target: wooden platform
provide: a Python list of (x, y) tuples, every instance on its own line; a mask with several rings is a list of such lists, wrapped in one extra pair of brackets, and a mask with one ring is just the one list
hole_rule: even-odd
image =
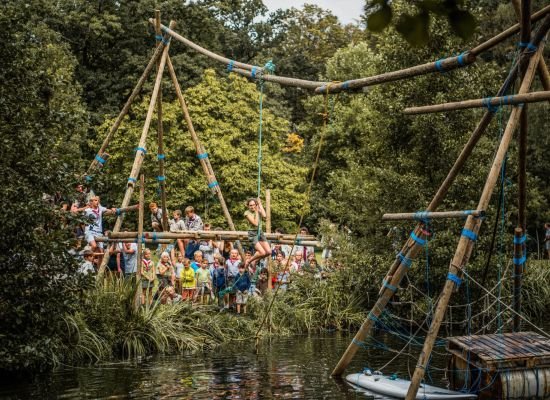
[(449, 353), (465, 361), (471, 365), (482, 369), (496, 371), (504, 368), (517, 369), (533, 368), (537, 367), (550, 365), (550, 340), (538, 334), (531, 332), (519, 332), (513, 333), (479, 335), (452, 337), (448, 339), (447, 349)]

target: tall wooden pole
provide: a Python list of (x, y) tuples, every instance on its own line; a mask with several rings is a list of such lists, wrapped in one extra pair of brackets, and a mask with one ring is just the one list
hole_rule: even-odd
[[(195, 147), (196, 153), (208, 183), (208, 187), (217, 195), (221, 207), (229, 227), (232, 231), (236, 230), (218, 182), (214, 173), (207, 154), (195, 131), (186, 103), (173, 66), (169, 57), (168, 56), (167, 61), (168, 68), (179, 102), (193, 142)], [(238, 249), (243, 260), (246, 258), (240, 242), (237, 242)]]
[[(163, 52), (164, 44), (161, 44), (155, 51), (133, 90), (109, 131), (102, 144), (97, 154), (100, 158), (103, 156), (116, 131), (117, 131), (135, 99), (140, 92), (148, 76)], [(97, 167), (100, 163), (97, 158), (94, 158), (87, 171), (87, 175), (91, 174), (95, 167)], [(168, 40), (170, 35), (165, 35), (164, 40)]]
[[(168, 231), (168, 216), (166, 204), (166, 188), (165, 165), (165, 159), (163, 139), (162, 106), (162, 81), (161, 84), (157, 99), (157, 128), (158, 150), (157, 159), (158, 157), (159, 170), (159, 174), (157, 177), (160, 189), (162, 216), (162, 226), (164, 231)], [(155, 10), (155, 30), (157, 38), (156, 45), (157, 49), (161, 44), (161, 40), (157, 40), (162, 38), (160, 14), (160, 10)], [(157, 63), (157, 72), (160, 67), (160, 59)]]
[[(461, 271), (466, 265), (470, 257), (482, 220), (471, 216), (467, 219), (454, 256), (449, 267), (448, 277), (440, 296), (432, 321), (421, 352), (405, 400), (411, 400), (415, 399), (426, 370), (440, 326), (445, 314), (452, 293), (460, 284)], [(498, 178), (514, 132), (519, 122), (523, 107), (514, 106), (507, 124), (477, 207), (478, 210), (486, 210)], [(543, 49), (542, 43), (530, 62), (518, 93), (526, 93), (530, 88), (535, 72), (538, 61)], [(545, 22), (550, 23), (550, 19), (546, 18)], [(543, 34), (548, 30), (547, 25)]]
[[(266, 215), (266, 233), (269, 234), (271, 233), (271, 196), (270, 189), (266, 189), (266, 209), (265, 207)], [(268, 269), (267, 267), (268, 275), (268, 289), (272, 289), (272, 267), (273, 261), (271, 257), (267, 257), (267, 261)], [(271, 319), (271, 312), (270, 317)]]
[(144, 221), (145, 185), (145, 181), (144, 176), (142, 173), (140, 176), (139, 207), (138, 218), (138, 228), (137, 251), (137, 273), (138, 283), (141, 276), (142, 255), (143, 249), (143, 237)]
[(514, 233), (514, 253), (513, 262), (514, 266), (513, 285), (513, 302), (512, 307), (515, 312), (513, 318), (513, 330), (518, 333), (521, 329), (521, 299), (522, 277), (526, 260), (524, 251), (525, 241), (524, 231), (521, 227), (516, 227)]
[[(124, 208), (128, 206), (131, 200), (137, 178), (144, 160), (146, 142), (159, 90), (163, 72), (166, 62), (170, 45), (168, 43), (163, 50), (160, 66), (156, 78), (146, 118), (135, 157), (131, 172), (129, 177), (125, 194), (120, 208)], [(107, 248), (98, 272), (98, 278), (99, 280), (102, 276), (108, 261), (109, 255), (109, 248)], [(121, 228), (124, 214), (119, 214), (112, 232), (119, 232)], [(175, 22), (171, 21), (169, 26), (175, 26)]]
[[(527, 190), (526, 164), (527, 152), (528, 118), (528, 105), (524, 104), (520, 118), (519, 137), (518, 189), (518, 219), (517, 226), (521, 231), (524, 236), (526, 233), (526, 212)], [(521, 313), (521, 288), (523, 268), (524, 261), (519, 266), (514, 261), (514, 288), (513, 292), (514, 300), (514, 311), (518, 314), (514, 314), (513, 325), (514, 332), (521, 331), (521, 320), (519, 316)], [(520, 25), (520, 40), (522, 47), (531, 41), (531, 22), (530, 20), (531, 0), (521, 0)], [(522, 79), (526, 76), (526, 67), (520, 68), (520, 75)], [(540, 57), (536, 68), (540, 68), (540, 61), (544, 59)], [(523, 246), (526, 246), (524, 241)], [(523, 254), (523, 248), (521, 253)]]

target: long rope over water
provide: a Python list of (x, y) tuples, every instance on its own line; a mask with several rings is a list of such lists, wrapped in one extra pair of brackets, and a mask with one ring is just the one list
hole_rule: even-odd
[[(327, 87), (327, 93), (324, 94), (324, 112), (322, 113), (323, 121), (319, 143), (317, 150), (305, 199), (302, 206), (298, 227), (290, 252), (292, 254), (297, 243), (301, 225), (305, 216), (306, 210), (310, 197), (318, 166), (322, 147), (330, 118), (329, 107), (329, 91), (330, 83)], [(257, 345), (259, 338), (259, 334), (267, 318), (270, 313), (276, 297), (281, 286), (280, 284), (275, 290), (272, 298), (257, 330), (255, 336)], [(290, 256), (288, 258), (283, 271), (283, 276), (289, 270), (290, 262)], [(335, 100), (332, 105), (332, 110), (338, 97), (337, 94)], [(336, 82), (331, 84), (337, 84)]]

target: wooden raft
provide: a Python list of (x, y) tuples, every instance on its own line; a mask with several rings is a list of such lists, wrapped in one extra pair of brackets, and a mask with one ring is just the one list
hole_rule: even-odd
[(550, 397), (550, 339), (533, 332), (517, 332), (513, 333), (464, 336), (448, 338), (447, 349), (451, 356), (448, 366), (448, 375), (451, 389), (460, 390), (466, 387), (472, 392), (478, 392), (480, 399), (520, 399), (529, 398), (533, 399), (546, 398)]

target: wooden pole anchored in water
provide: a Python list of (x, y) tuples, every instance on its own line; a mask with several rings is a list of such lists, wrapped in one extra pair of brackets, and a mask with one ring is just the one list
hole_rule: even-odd
[(422, 221), (434, 219), (459, 218), (465, 218), (470, 215), (472, 215), (475, 217), (484, 217), (486, 213), (482, 210), (466, 210), (464, 211), (446, 211), (438, 212), (422, 211), (411, 213), (388, 213), (383, 215), (382, 218), (383, 221), (401, 220), (413, 220)]
[[(162, 227), (165, 232), (169, 230), (168, 214), (166, 204), (166, 187), (165, 164), (165, 158), (163, 138), (163, 126), (162, 117), (163, 113), (162, 106), (162, 80), (161, 82), (157, 100), (157, 130), (158, 152), (157, 156), (159, 168), (159, 174), (157, 178), (160, 190), (162, 217)], [(161, 23), (160, 14), (160, 10), (155, 10), (155, 26), (156, 40), (156, 47), (162, 46), (161, 45), (162, 32), (160, 27)], [(157, 63), (157, 71), (160, 67), (160, 59)]]
[[(427, 208), (427, 211), (433, 211), (442, 203), (452, 184), (458, 175), (494, 116), (494, 111), (487, 110), (466, 144)], [(399, 255), (390, 267), (384, 280), (396, 289), (422, 247), (418, 241), (412, 240), (410, 236), (404, 245)], [(357, 351), (361, 348), (361, 343), (368, 335), (374, 324), (373, 318), (368, 318), (362, 325), (354, 338), (342, 356), (332, 372), (332, 376), (340, 376), (352, 360)], [(380, 315), (395, 292), (384, 285), (380, 291), (378, 300), (370, 312), (374, 315)], [(503, 96), (517, 75), (517, 68), (514, 68), (509, 74), (496, 95)], [(425, 241), (426, 237), (423, 233), (424, 224), (419, 222), (413, 232), (420, 239)], [(538, 46), (544, 34), (534, 38), (534, 44)], [(518, 62), (522, 62), (528, 55), (524, 53)]]
[[(454, 290), (460, 286), (462, 270), (468, 262), (483, 219), (471, 217), (467, 219), (454, 256), (450, 264), (446, 282), (442, 291), (420, 355), (405, 400), (411, 400), (415, 399), (426, 370), (441, 323), (445, 315), (450, 298)], [(514, 132), (517, 127), (523, 108), (518, 106), (514, 106), (511, 113), (505, 130), (502, 137), (478, 204), (477, 209), (486, 210), (498, 178)], [(519, 91), (520, 95), (527, 92), (531, 85), (539, 59), (543, 49), (542, 44), (530, 60)], [(550, 24), (550, 18), (546, 17), (537, 34), (545, 35)]]
[(550, 100), (550, 91), (539, 91), (523, 94), (502, 96), (500, 97), (491, 97), (480, 99), (464, 100), (464, 101), (444, 103), (440, 104), (405, 108), (403, 111), (404, 114), (411, 115), (450, 111), (473, 108), (479, 108), (483, 107), (490, 108), (496, 108), (507, 105), (514, 105), (546, 101)]
[[(224, 215), (229, 227), (232, 231), (236, 230), (224, 198), (219, 184), (214, 173), (207, 154), (195, 131), (186, 103), (173, 66), (169, 57), (168, 58), (168, 68), (176, 94), (190, 134), (195, 147), (196, 153), (208, 183), (208, 186), (217, 196)], [(237, 241), (237, 246), (243, 260), (246, 258), (241, 244)]]
[(165, 35), (159, 47), (157, 47), (150, 60), (122, 109), (111, 127), (98, 152), (99, 157), (94, 158), (87, 171), (86, 176), (89, 176), (96, 167), (105, 163), (106, 157), (106, 150), (114, 135), (120, 126), (124, 118), (127, 114), (133, 102), (141, 90), (151, 71), (155, 66), (163, 51), (164, 47), (164, 42), (168, 42), (170, 35)]
[[(128, 206), (132, 197), (134, 191), (134, 187), (143, 162), (146, 149), (145, 149), (147, 137), (155, 107), (164, 68), (167, 60), (170, 43), (168, 42), (163, 48), (161, 61), (155, 82), (147, 114), (142, 132), (132, 168), (128, 181), (124, 197), (120, 208), (124, 208)], [(108, 246), (98, 271), (98, 279), (101, 279), (109, 258), (109, 249)], [(113, 233), (119, 232), (122, 225), (124, 214), (120, 214), (117, 218), (113, 229)], [(170, 25), (171, 27), (175, 26), (175, 22), (171, 20)]]

